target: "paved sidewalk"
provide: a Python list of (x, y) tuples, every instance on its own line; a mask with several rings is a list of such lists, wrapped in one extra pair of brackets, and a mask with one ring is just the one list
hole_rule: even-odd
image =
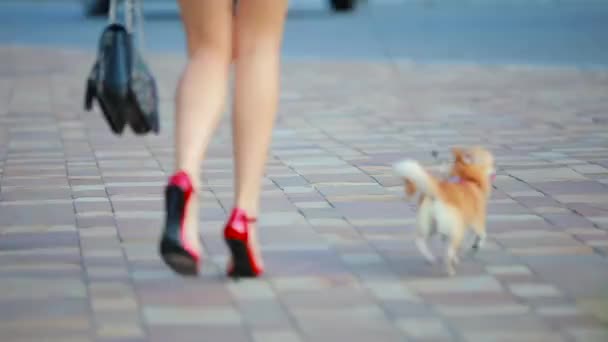
[[(75, 52), (2, 47), (0, 53), (0, 330), (1, 342), (234, 341), (279, 342), (306, 341), (554, 341), (608, 342), (608, 71), (513, 67), (439, 66), (353, 62), (286, 62), (281, 109), (264, 187), (260, 230), (268, 274), (261, 280), (231, 282), (223, 276), (227, 253), (219, 233), (231, 204), (232, 186), (230, 132), (227, 119), (222, 124), (205, 163), (202, 219), (202, 232), (207, 250), (203, 275), (196, 279), (180, 279), (160, 263), (156, 249), (163, 216), (162, 188), (172, 167), (171, 113), (173, 89), (184, 60), (173, 56), (153, 56), (152, 65), (160, 80), (164, 121), (160, 137), (113, 136), (99, 114), (82, 110), (82, 86), (93, 56)], [(475, 256), (465, 256), (455, 278), (444, 277), (441, 266), (427, 266), (413, 245), (413, 209), (403, 198), (400, 183), (391, 173), (390, 164), (398, 158), (413, 157), (431, 163), (430, 149), (438, 147), (445, 157), (451, 145), (481, 142), (495, 151), (500, 170), (490, 208), (488, 246)]]

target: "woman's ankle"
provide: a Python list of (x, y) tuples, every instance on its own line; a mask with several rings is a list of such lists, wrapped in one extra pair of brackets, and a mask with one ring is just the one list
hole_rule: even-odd
[(248, 218), (257, 218), (259, 210), (257, 203), (251, 203), (251, 201), (242, 201), (236, 200), (238, 201), (235, 201), (234, 209), (239, 209), (245, 212)]

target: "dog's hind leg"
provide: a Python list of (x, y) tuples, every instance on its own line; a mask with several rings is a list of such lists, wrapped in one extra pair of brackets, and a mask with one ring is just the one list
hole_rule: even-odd
[(433, 264), (437, 261), (435, 257), (430, 250), (429, 246), (428, 245), (428, 237), (422, 236), (417, 236), (415, 242), (417, 247), (420, 252), (425, 258), (429, 263)]
[(437, 221), (437, 228), (439, 232), (450, 236), (450, 238), (447, 249), (444, 255), (444, 261), (447, 273), (451, 276), (455, 274), (455, 266), (459, 261), (458, 253), (464, 236), (464, 228), (462, 219), (457, 211), (438, 202), (435, 209)]
[(428, 245), (428, 239), (434, 234), (435, 230), (432, 214), (432, 207), (428, 199), (421, 203), (418, 213), (417, 217), (417, 221), (418, 229), (417, 236), (415, 240), (416, 245), (418, 249), (428, 262), (432, 264), (436, 262), (436, 258), (432, 253)]

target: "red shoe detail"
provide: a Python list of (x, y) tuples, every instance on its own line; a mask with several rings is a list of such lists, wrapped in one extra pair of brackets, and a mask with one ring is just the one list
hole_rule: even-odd
[(249, 240), (249, 223), (256, 222), (256, 219), (248, 217), (245, 211), (239, 208), (234, 208), (224, 230), (224, 236), (232, 254), (233, 263), (232, 268), (228, 270), (228, 275), (236, 277), (257, 277), (263, 273), (263, 268), (256, 258)]
[(187, 195), (188, 197), (193, 191), (193, 186), (189, 176), (188, 175), (185, 171), (179, 171), (172, 175), (169, 179), (168, 185), (170, 186), (173, 185), (177, 186), (183, 190)]
[(186, 232), (184, 224), (185, 217), (187, 216), (189, 202), (194, 191), (194, 189), (190, 178), (185, 171), (179, 171), (172, 176), (169, 180), (168, 186), (176, 186), (180, 188), (184, 193), (184, 209), (180, 219), (180, 238), (183, 248), (192, 256), (198, 264), (200, 260), (200, 255), (188, 240), (186, 236)]
[(200, 254), (187, 239), (184, 221), (187, 214), (189, 202), (194, 192), (193, 186), (189, 176), (184, 171), (179, 171), (170, 178), (165, 190), (166, 219), (165, 226), (160, 245), (160, 253), (165, 263), (176, 272), (183, 275), (196, 275), (199, 269), (201, 257)]

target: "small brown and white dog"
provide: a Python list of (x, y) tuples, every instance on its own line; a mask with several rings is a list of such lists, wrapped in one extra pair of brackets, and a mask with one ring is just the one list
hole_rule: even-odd
[(471, 229), (477, 235), (473, 248), (478, 249), (483, 245), (486, 237), (486, 212), (487, 202), (491, 194), (492, 182), (495, 177), (494, 157), (491, 152), (481, 147), (470, 148), (454, 148), (452, 152), (454, 156), (454, 163), (448, 179), (441, 179), (432, 175), (415, 160), (403, 160), (393, 165), (394, 171), (405, 180), (405, 192), (410, 197), (420, 190), (419, 206), (417, 216), (417, 230), (416, 245), (425, 258), (431, 263), (435, 263), (435, 258), (428, 246), (428, 241), (434, 234), (439, 233), (449, 238), (449, 243), (444, 259), (448, 275), (455, 275), (455, 266), (459, 261), (458, 252), (467, 230)]

